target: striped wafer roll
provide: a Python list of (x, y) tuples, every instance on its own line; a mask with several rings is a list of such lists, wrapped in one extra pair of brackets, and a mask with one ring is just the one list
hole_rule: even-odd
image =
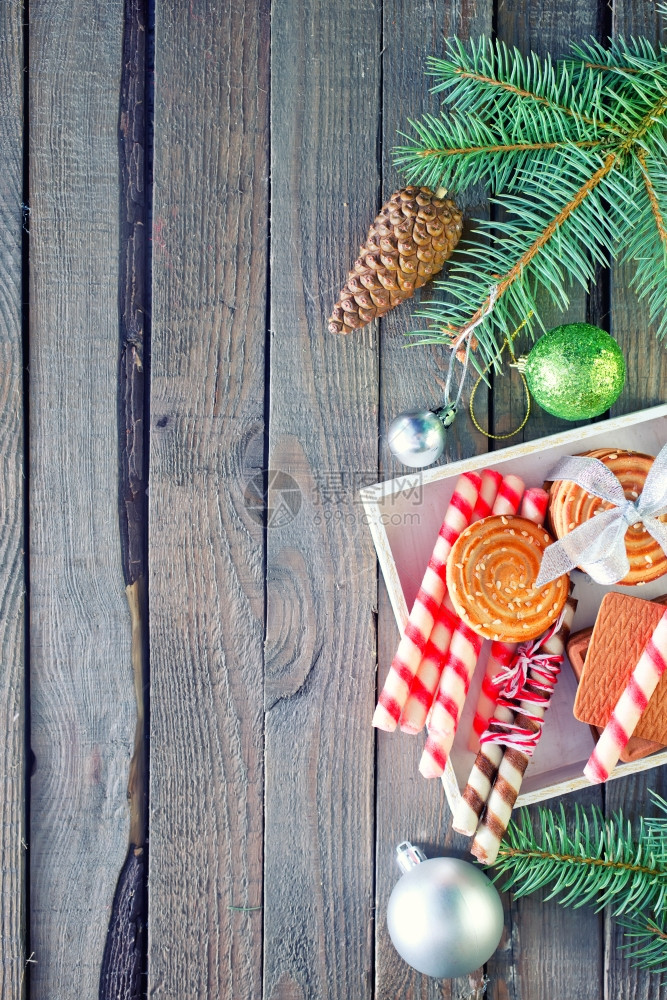
[[(449, 647), (452, 633), (459, 619), (454, 610), (450, 600), (446, 597), (441, 607), (417, 673), (412, 683), (409, 694), (400, 719), (400, 726), (403, 731), (414, 734), (422, 729), (435, 697)], [(481, 472), (481, 484), (477, 501), (471, 519), (471, 523), (491, 514), (502, 478), (501, 474), (494, 470), (488, 469)]]
[(496, 515), (501, 515), (516, 514), (519, 509), (525, 486), (523, 480), (519, 477), (512, 474), (507, 474), (502, 480), (498, 488), (497, 496), (493, 506), (492, 513)]
[[(500, 744), (485, 741), (480, 748), (453, 818), (453, 829), (470, 837), (475, 834), (479, 821), (487, 802), (506, 749)], [(516, 713), (504, 703), (494, 704), (493, 716), (488, 720), (483, 732), (500, 733), (504, 726), (513, 724), (517, 719)], [(517, 644), (493, 643), (492, 652), (495, 647), (498, 654), (502, 653), (501, 671), (509, 667), (517, 649)], [(536, 729), (531, 720), (521, 719), (525, 728)], [(497, 696), (498, 691), (496, 687), (493, 693)]]
[(478, 699), (469, 742), (469, 749), (477, 751), (479, 747), (479, 738), (486, 729), (496, 706), (498, 690), (493, 681), (498, 674), (508, 667), (517, 648), (517, 644), (498, 641), (492, 642), (486, 669)]
[[(429, 722), (429, 733), (420, 763), (420, 772), (426, 778), (441, 777), (456, 733), (460, 715), (479, 656), (482, 644), (481, 637), (472, 631), (466, 623), (461, 620), (450, 642), (450, 653), (445, 662)], [(515, 514), (519, 507), (525, 485), (518, 476), (509, 475), (496, 483), (497, 491), (490, 513), (494, 515)]]
[(633, 733), (667, 665), (667, 612), (666, 610), (654, 631), (614, 709), (584, 770), (585, 776), (593, 783), (605, 782), (618, 762), (620, 755)]
[(446, 595), (438, 612), (434, 626), (416, 675), (411, 684), (409, 695), (400, 718), (400, 729), (414, 735), (422, 729), (433, 703), (449, 648), (452, 635), (459, 620), (455, 612), (449, 596)]
[(480, 652), (483, 639), (463, 622), (459, 621), (452, 635), (440, 683), (429, 721), (429, 733), (419, 766), (420, 773), (427, 778), (434, 778), (442, 775), (458, 724), (460, 714)]
[(544, 524), (549, 500), (549, 496), (548, 492), (541, 488), (528, 488), (523, 495), (520, 512), (520, 516), (532, 521), (539, 525)]
[[(504, 750), (493, 785), (489, 794), (483, 819), (478, 826), (470, 852), (483, 863), (492, 864), (496, 859), (502, 838), (507, 828), (515, 802), (520, 790), (524, 774), (530, 758), (529, 754), (508, 745)], [(577, 602), (570, 595), (566, 602), (558, 630), (541, 647), (547, 653), (556, 656), (563, 656), (576, 610)], [(529, 712), (533, 718), (543, 718), (547, 705), (542, 707), (533, 703), (521, 702), (513, 723), (527, 730), (540, 727), (529, 718), (521, 714), (521, 710)], [(529, 682), (534, 676), (531, 670), (528, 677)]]
[[(492, 643), (491, 650), (476, 709), (469, 744), (469, 749), (477, 751), (479, 747), (479, 737), (485, 730), (494, 712), (498, 692), (492, 681), (497, 674), (507, 667), (517, 647), (517, 644), (497, 641)], [(524, 492), (521, 503), (520, 515), (538, 525), (544, 524), (549, 497), (548, 492), (540, 488), (530, 488)]]
[(496, 500), (503, 478), (501, 473), (492, 469), (486, 469), (481, 474), (481, 485), (477, 501), (472, 515), (471, 522), (474, 522), (488, 516), (492, 513), (494, 504)]
[(445, 514), (436, 544), (382, 691), (373, 718), (373, 725), (388, 732), (395, 729), (408, 696), (412, 681), (417, 671), (434, 625), (436, 615), (442, 603), (446, 587), (446, 561), (452, 546), (460, 534), (470, 523), (481, 485), (481, 477), (473, 472), (466, 472), (460, 476)]

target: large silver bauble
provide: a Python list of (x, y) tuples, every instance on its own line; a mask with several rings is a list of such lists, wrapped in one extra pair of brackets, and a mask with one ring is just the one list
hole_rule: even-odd
[(499, 944), (504, 924), (502, 903), (496, 889), (486, 876), (474, 865), (456, 858), (434, 858), (418, 864), (404, 875), (395, 886), (389, 901), (387, 920), (391, 940), (403, 959), (420, 972), (436, 978), (453, 978), (476, 970), (488, 960)]
[(435, 412), (428, 410), (411, 410), (401, 414), (392, 421), (388, 429), (388, 441), (389, 447), (394, 456), (405, 465), (414, 468), (423, 468), (437, 461), (444, 451), (446, 434), (445, 427), (441, 419)]

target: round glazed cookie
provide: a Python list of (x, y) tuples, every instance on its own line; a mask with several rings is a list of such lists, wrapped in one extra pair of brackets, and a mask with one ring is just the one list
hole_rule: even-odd
[[(611, 509), (613, 505), (588, 493), (581, 487), (569, 481), (559, 480), (551, 484), (548, 514), (549, 523), (558, 539), (601, 511)], [(625, 544), (630, 566), (628, 574), (619, 582), (624, 585), (638, 585), (655, 580), (667, 572), (667, 557), (658, 544), (640, 523), (629, 527), (625, 535)], [(643, 489), (646, 478), (654, 460), (652, 456), (634, 452), (608, 448), (595, 450), (583, 453), (587, 457), (597, 458), (615, 474), (622, 486), (627, 499), (635, 501)], [(667, 515), (662, 515), (659, 519), (667, 522)]]
[(554, 541), (544, 528), (522, 517), (501, 515), (488, 517), (473, 524), (462, 532), (451, 550), (447, 564), (447, 580), (449, 595), (459, 616), (474, 631), (485, 638), (498, 641), (519, 642), (535, 638), (543, 634), (558, 617), (568, 596), (568, 576), (564, 575), (538, 589), (533, 586), (539, 572), (543, 551)]

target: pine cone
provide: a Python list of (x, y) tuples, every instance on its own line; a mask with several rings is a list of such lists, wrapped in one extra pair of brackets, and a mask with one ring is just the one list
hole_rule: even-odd
[(462, 230), (462, 213), (451, 200), (436, 197), (430, 189), (410, 186), (396, 192), (382, 208), (370, 228), (366, 242), (360, 249), (360, 255), (349, 274), (329, 321), (329, 330), (333, 333), (348, 333), (385, 314), (402, 301), (411, 297), (416, 289), (424, 285), (439, 272), (457, 244)]

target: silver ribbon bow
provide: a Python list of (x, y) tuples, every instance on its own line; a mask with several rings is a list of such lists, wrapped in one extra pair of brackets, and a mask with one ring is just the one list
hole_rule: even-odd
[(574, 456), (560, 460), (547, 476), (548, 480), (566, 480), (574, 482), (589, 493), (613, 504), (612, 509), (598, 513), (546, 549), (535, 586), (540, 587), (579, 565), (599, 584), (608, 585), (619, 582), (630, 569), (624, 541), (627, 528), (640, 522), (667, 555), (667, 525), (657, 520), (658, 516), (667, 512), (667, 444), (656, 457), (647, 477), (641, 495), (634, 501), (627, 500), (620, 482), (612, 472), (598, 459)]

